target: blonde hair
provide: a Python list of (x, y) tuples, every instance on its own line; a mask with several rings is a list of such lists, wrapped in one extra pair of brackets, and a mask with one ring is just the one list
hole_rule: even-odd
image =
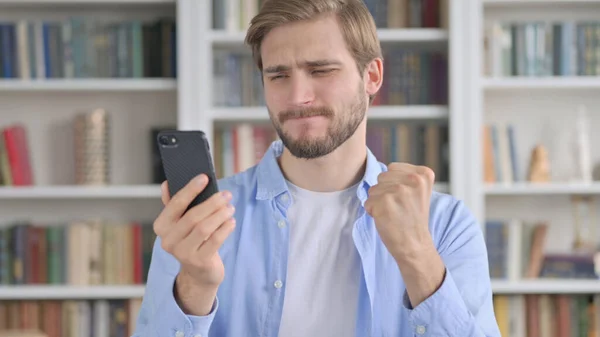
[(338, 21), (348, 49), (355, 61), (361, 75), (369, 62), (376, 58), (382, 58), (382, 54), (375, 23), (372, 16), (362, 0), (265, 0), (259, 12), (252, 20), (246, 36), (245, 43), (251, 47), (254, 60), (259, 69), (263, 70), (262, 58), (260, 51), (262, 41), (268, 32), (278, 26), (288, 23), (305, 20), (311, 20), (326, 14), (335, 14)]

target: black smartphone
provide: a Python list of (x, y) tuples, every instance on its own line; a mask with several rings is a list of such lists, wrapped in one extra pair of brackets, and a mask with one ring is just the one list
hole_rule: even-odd
[(208, 186), (191, 202), (186, 211), (204, 201), (214, 194), (218, 192), (217, 180), (206, 134), (201, 131), (173, 130), (171, 131), (162, 131), (158, 133), (157, 140), (163, 168), (168, 184), (169, 193), (171, 197), (191, 181), (190, 180), (202, 173), (206, 174), (209, 179)]

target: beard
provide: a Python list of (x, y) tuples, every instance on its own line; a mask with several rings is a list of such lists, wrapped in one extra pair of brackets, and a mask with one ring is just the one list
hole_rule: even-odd
[[(366, 113), (367, 104), (367, 100), (361, 92), (362, 84), (353, 101), (345, 105), (343, 109), (336, 113), (331, 107), (318, 107), (302, 109), (289, 110), (282, 112), (276, 117), (270, 112), (274, 127), (283, 144), (294, 157), (305, 159), (314, 159), (327, 155), (335, 150), (353, 135), (363, 120)], [(282, 126), (287, 119), (313, 117), (315, 116), (321, 116), (330, 120), (330, 124), (325, 135), (318, 138), (303, 137), (301, 136), (295, 139), (283, 130)]]

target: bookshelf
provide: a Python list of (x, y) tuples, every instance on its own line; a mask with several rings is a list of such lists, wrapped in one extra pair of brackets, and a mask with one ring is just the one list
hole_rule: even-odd
[[(4, 133), (10, 126), (19, 125), (25, 130), (26, 148), (11, 153), (27, 153), (32, 181), (18, 183), (15, 174), (8, 184), (3, 163), (0, 191), (0, 329), (13, 328), (43, 327), (50, 336), (79, 336), (85, 333), (71, 333), (60, 322), (68, 319), (87, 333), (92, 330), (90, 317), (79, 313), (94, 313), (94, 329), (110, 328), (111, 323), (128, 335), (132, 335), (135, 319), (145, 289), (144, 285), (153, 241), (152, 222), (161, 210), (160, 187), (156, 178), (152, 132), (156, 128), (202, 128), (196, 121), (199, 114), (194, 86), (197, 74), (187, 69), (194, 69), (197, 55), (193, 41), (197, 35), (197, 1), (155, 0), (0, 0), (0, 41), (14, 38), (14, 45), (6, 53), (6, 43), (0, 43), (0, 127)], [(109, 179), (107, 184), (93, 185), (80, 184), (75, 179), (75, 117), (103, 108), (108, 114), (107, 142)], [(13, 252), (23, 257), (23, 274), (15, 273)], [(4, 142), (0, 153), (8, 156)]]
[[(483, 227), (488, 245), (496, 314), (503, 336), (551, 335), (552, 331), (560, 331), (559, 335), (572, 336), (600, 331), (600, 281), (597, 275), (598, 220), (595, 215), (599, 206), (599, 178), (584, 180), (575, 175), (578, 161), (576, 141), (578, 135), (586, 135), (577, 129), (579, 106), (586, 107), (588, 127), (592, 130), (600, 123), (598, 112), (600, 81), (600, 56), (593, 47), (600, 33), (600, 1), (506, 0), (479, 0), (472, 3), (469, 10), (472, 48), (469, 53), (473, 70), (469, 77), (467, 90), (473, 94), (468, 103), (468, 114), (471, 118), (469, 139), (478, 140), (469, 143), (471, 179), (472, 208)], [(534, 147), (541, 143), (547, 151), (549, 178), (547, 182), (533, 182), (528, 178)], [(600, 158), (600, 153), (591, 145), (587, 167), (593, 170)], [(589, 135), (590, 145), (598, 141), (593, 130)], [(594, 248), (575, 247), (580, 240)]]

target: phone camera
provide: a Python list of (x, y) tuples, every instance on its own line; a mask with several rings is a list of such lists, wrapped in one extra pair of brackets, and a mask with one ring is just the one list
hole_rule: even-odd
[(169, 137), (167, 136), (163, 136), (159, 137), (159, 142), (161, 145), (168, 146), (171, 142)]

